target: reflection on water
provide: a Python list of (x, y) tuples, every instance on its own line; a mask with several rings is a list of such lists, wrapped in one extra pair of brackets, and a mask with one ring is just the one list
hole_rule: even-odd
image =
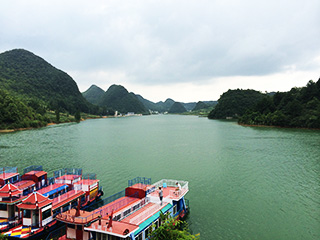
[(152, 182), (164, 178), (188, 180), (190, 188), (188, 195), (191, 207), (190, 223), (194, 233), (201, 232), (201, 239), (320, 239), (320, 192), (319, 188), (320, 164), (320, 131), (239, 126), (235, 122), (210, 120), (191, 116), (162, 116), (134, 117), (111, 119), (88, 120), (79, 124), (66, 124), (56, 125), (45, 128), (0, 135), (0, 161), (2, 166), (17, 166), (21, 172), (25, 166), (41, 164), (50, 173), (60, 168), (69, 167), (83, 168), (84, 172), (95, 172), (101, 181), (107, 196), (126, 188), (127, 180), (139, 176), (152, 177)]

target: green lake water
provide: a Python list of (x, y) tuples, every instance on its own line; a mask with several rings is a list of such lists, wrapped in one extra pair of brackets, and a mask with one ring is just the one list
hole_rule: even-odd
[(94, 172), (101, 181), (106, 196), (123, 190), (127, 185), (127, 180), (139, 176), (151, 177), (153, 182), (165, 178), (189, 181), (189, 192), (187, 196), (190, 202), (191, 213), (188, 220), (194, 233), (200, 232), (202, 239), (320, 239), (320, 131), (240, 126), (234, 122), (212, 120), (190, 116), (159, 115), (155, 116), (116, 118), (89, 120), (76, 124), (62, 124), (39, 129), (4, 134), (0, 134), (0, 166), (18, 166), (20, 174), (25, 166), (41, 164), (51, 177), (54, 170), (69, 167), (82, 168), (84, 172)]

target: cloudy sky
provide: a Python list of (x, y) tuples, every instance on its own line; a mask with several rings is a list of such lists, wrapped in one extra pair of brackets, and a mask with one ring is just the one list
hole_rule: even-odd
[(320, 0), (314, 0), (197, 0), (182, 1), (168, 0), (92, 0), (88, 1), (78, 0), (20, 0), (0, 0), (0, 52), (18, 48), (26, 49), (43, 58), (54, 66), (68, 73), (78, 84), (80, 91), (84, 91), (94, 83), (105, 90), (112, 84), (121, 84), (129, 90), (155, 102), (169, 98), (185, 102), (204, 100), (217, 100), (221, 94), (229, 89), (253, 89), (261, 91), (286, 91), (294, 87), (305, 86), (310, 79), (317, 81), (320, 75)]

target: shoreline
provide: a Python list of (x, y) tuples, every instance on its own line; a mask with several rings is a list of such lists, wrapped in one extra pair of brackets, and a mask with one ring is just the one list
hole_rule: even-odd
[(287, 127), (277, 126), (263, 125), (247, 124), (237, 123), (238, 125), (248, 127), (261, 127), (276, 128), (292, 129), (296, 129), (311, 130), (320, 130), (320, 128), (313, 128), (297, 127)]

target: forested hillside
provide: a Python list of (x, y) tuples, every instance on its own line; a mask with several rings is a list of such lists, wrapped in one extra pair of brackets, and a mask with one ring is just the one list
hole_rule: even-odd
[(219, 98), (218, 103), (213, 110), (209, 113), (208, 118), (213, 119), (237, 118), (243, 115), (246, 110), (254, 106), (256, 102), (263, 98), (266, 95), (254, 90), (247, 90), (237, 89), (235, 90), (229, 90), (221, 95), (220, 100)]
[(278, 92), (271, 96), (265, 95), (252, 109), (248, 109), (246, 113), (239, 119), (239, 123), (253, 125), (267, 125), (287, 127), (320, 128), (320, 78), (317, 82), (309, 81), (306, 87), (300, 88), (293, 88), (288, 92)]
[(109, 87), (109, 88), (102, 97), (99, 101), (99, 105), (118, 112), (123, 113), (132, 112), (137, 113), (148, 114), (148, 110), (145, 107), (138, 99), (134, 93), (129, 93), (123, 86), (117, 85), (113, 85)]
[(52, 110), (58, 108), (62, 111), (67, 111), (74, 114), (77, 110), (84, 112), (89, 112), (91, 106), (82, 96), (74, 80), (67, 74), (61, 70), (57, 69), (41, 58), (28, 51), (21, 49), (14, 49), (0, 54), (0, 88), (17, 97), (26, 102), (34, 100)]
[(171, 107), (168, 112), (169, 113), (174, 113), (174, 114), (178, 113), (182, 113), (187, 112), (187, 111), (183, 105), (181, 105), (183, 104), (179, 102), (175, 102)]
[(9, 128), (11, 129), (18, 128), (39, 127), (44, 126), (49, 122), (49, 119), (41, 114), (43, 110), (39, 107), (38, 109), (41, 113), (35, 111), (32, 107), (28, 106), (24, 103), (16, 98), (12, 96), (6, 91), (0, 90), (0, 129), (4, 129)]

